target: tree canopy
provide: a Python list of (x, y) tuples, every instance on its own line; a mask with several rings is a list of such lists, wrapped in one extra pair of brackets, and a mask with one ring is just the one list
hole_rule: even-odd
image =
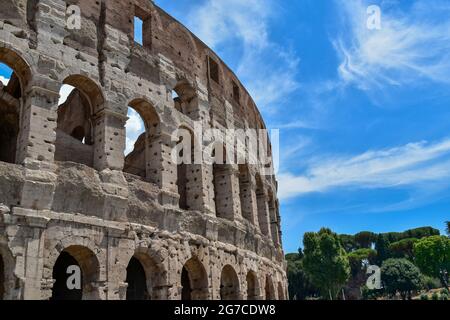
[(429, 276), (439, 278), (444, 286), (448, 288), (448, 274), (450, 271), (450, 238), (443, 236), (432, 236), (419, 240), (414, 246), (415, 262), (423, 273)]
[(411, 298), (412, 292), (419, 290), (422, 286), (422, 277), (420, 271), (413, 263), (406, 259), (389, 259), (382, 263), (381, 276), (383, 285), (386, 292), (391, 295), (400, 294), (404, 300), (407, 298)]
[(310, 278), (312, 283), (320, 290), (322, 297), (328, 297), (335, 298), (348, 279), (350, 274), (350, 267), (348, 258), (346, 253), (342, 246), (338, 235), (327, 228), (323, 228), (318, 233), (310, 232), (304, 234), (304, 254), (303, 265), (307, 274)]

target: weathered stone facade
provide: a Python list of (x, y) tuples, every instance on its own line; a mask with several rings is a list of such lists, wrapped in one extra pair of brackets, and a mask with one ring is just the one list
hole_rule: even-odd
[[(236, 77), (214, 53), (184, 27), (149, 0), (112, 1), (108, 0), (0, 0), (0, 60), (15, 71), (7, 86), (0, 89), (0, 299), (58, 299), (62, 293), (57, 279), (66, 265), (78, 265), (82, 273), (82, 289), (70, 298), (97, 299), (286, 299), (287, 281), (281, 241), (280, 220), (276, 196), (277, 184), (274, 176), (260, 175), (259, 165), (176, 165), (171, 160), (172, 132), (181, 127), (193, 129), (196, 122), (207, 128), (265, 128), (254, 102)], [(145, 121), (146, 131), (128, 157), (124, 156), (128, 105), (134, 108)], [(81, 31), (67, 28), (67, 7), (74, 4), (81, 8)], [(134, 42), (134, 16), (143, 20), (143, 45)], [(64, 105), (58, 106), (60, 88), (64, 83), (76, 87)]]

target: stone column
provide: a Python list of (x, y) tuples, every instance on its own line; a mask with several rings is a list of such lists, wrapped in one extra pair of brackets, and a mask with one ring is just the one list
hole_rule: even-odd
[[(258, 226), (258, 217), (256, 195), (256, 184), (254, 179), (247, 172), (247, 177), (246, 181), (240, 181), (240, 199), (242, 211), (242, 216), (251, 222), (253, 225)], [(241, 180), (244, 177), (240, 177)]]
[(147, 177), (152, 176), (149, 180), (157, 184), (161, 190), (159, 200), (162, 205), (170, 205), (178, 208), (178, 202), (179, 198), (177, 186), (177, 166), (172, 159), (171, 154), (175, 144), (172, 140), (171, 134), (165, 132), (161, 132), (160, 136), (155, 138), (152, 143), (152, 147), (147, 155), (147, 165), (155, 170), (147, 172)]
[(24, 300), (37, 300), (49, 298), (48, 294), (51, 294), (51, 290), (46, 292), (41, 292), (47, 288), (46, 282), (42, 280), (43, 274), (44, 241), (45, 231), (49, 219), (42, 218), (28, 215), (25, 210), (18, 210), (20, 211), (14, 214), (22, 215), (23, 214), (27, 216), (28, 225), (30, 237), (25, 240), (25, 250), (24, 269), (23, 280), (24, 278), (23, 297)]
[(256, 196), (257, 200), (258, 214), (258, 218), (260, 229), (262, 234), (270, 238), (271, 238), (270, 224), (269, 209), (267, 198), (268, 196), (266, 188), (263, 185), (262, 190), (258, 190), (258, 194)]
[(107, 169), (122, 171), (124, 164), (124, 155), (123, 151), (125, 148), (125, 130), (124, 128), (127, 118), (120, 114), (104, 109), (95, 115), (94, 126), (94, 168), (99, 171)]
[(234, 221), (238, 219), (242, 219), (241, 212), (241, 207), (239, 195), (239, 171), (235, 165), (215, 165), (214, 174), (215, 201), (216, 203), (216, 215), (219, 217)]
[(33, 86), (27, 92), (22, 100), (20, 128), (17, 151), (17, 163), (25, 165), (25, 180), (22, 191), (21, 200), (21, 207), (28, 208), (39, 210), (48, 209), (52, 207), (56, 179), (54, 161), (55, 143), (56, 139), (57, 109), (59, 96), (58, 92), (41, 87)]

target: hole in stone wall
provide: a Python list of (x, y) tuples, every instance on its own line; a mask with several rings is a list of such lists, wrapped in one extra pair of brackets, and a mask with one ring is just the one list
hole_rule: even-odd
[(191, 118), (191, 119), (195, 120), (196, 112), (198, 108), (198, 101), (196, 91), (193, 87), (189, 82), (185, 80), (180, 80), (177, 84), (172, 91), (172, 98), (174, 102), (175, 109)]
[(219, 84), (219, 66), (218, 64), (213, 58), (209, 57), (209, 75), (212, 80)]
[(232, 81), (233, 91), (233, 98), (235, 102), (239, 103), (240, 101), (240, 91), (239, 86), (235, 83), (237, 82)]
[(144, 268), (143, 267), (139, 260), (134, 257), (132, 257), (127, 268), (127, 276), (126, 281), (128, 285), (127, 289), (127, 293), (126, 300), (148, 300), (149, 298), (147, 287), (147, 281)]
[(93, 121), (91, 101), (81, 90), (71, 85), (64, 84), (60, 90), (60, 98), (58, 104), (58, 116), (56, 133), (57, 133), (55, 156), (55, 161), (70, 161), (85, 164), (89, 166), (93, 166), (93, 152), (92, 145), (94, 144), (93, 137)]
[(128, 119), (125, 126), (126, 134), (126, 148), (124, 153), (125, 155), (125, 171), (145, 178), (146, 176), (146, 133), (144, 121), (138, 112), (131, 107), (128, 107), (128, 114), (127, 112)]
[(126, 123), (126, 148), (124, 152), (125, 156), (125, 163), (123, 171), (140, 177), (156, 184), (158, 183), (158, 178), (159, 159), (161, 155), (161, 145), (159, 141), (159, 118), (155, 109), (151, 104), (144, 100), (138, 99), (133, 101), (129, 104), (128, 111), (128, 119)]
[(12, 69), (7, 66), (6, 64), (0, 63), (0, 161), (11, 163), (15, 163), (17, 143), (19, 132), (19, 126), (20, 100), (22, 93), (21, 87), (19, 79)]
[(139, 44), (142, 45), (143, 45), (143, 20), (140, 18), (136, 16), (134, 18), (134, 41)]

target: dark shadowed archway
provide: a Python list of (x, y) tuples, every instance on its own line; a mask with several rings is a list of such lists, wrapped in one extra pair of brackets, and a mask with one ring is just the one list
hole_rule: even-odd
[(257, 300), (260, 298), (259, 289), (259, 284), (257, 276), (255, 272), (253, 271), (249, 271), (246, 278), (247, 284), (247, 300)]
[[(60, 253), (53, 267), (53, 272), (52, 272), (54, 283), (52, 290), (52, 295), (51, 300), (85, 300), (98, 299), (97, 284), (99, 276), (99, 263), (97, 258), (91, 250), (82, 246), (75, 245), (67, 248)], [(73, 286), (79, 278), (79, 286)]]
[(126, 281), (128, 285), (127, 289), (127, 293), (126, 300), (148, 300), (149, 296), (147, 288), (147, 281), (145, 272), (144, 268), (138, 259), (134, 257), (132, 257), (127, 268), (127, 276)]
[(208, 281), (208, 277), (205, 269), (202, 263), (196, 258), (192, 258), (186, 262), (182, 270), (181, 275), (181, 280), (182, 290), (181, 294), (182, 300), (207, 300), (209, 297)]
[(240, 300), (240, 289), (239, 280), (237, 275), (233, 267), (227, 264), (222, 270), (221, 279), (220, 294), (221, 300)]

